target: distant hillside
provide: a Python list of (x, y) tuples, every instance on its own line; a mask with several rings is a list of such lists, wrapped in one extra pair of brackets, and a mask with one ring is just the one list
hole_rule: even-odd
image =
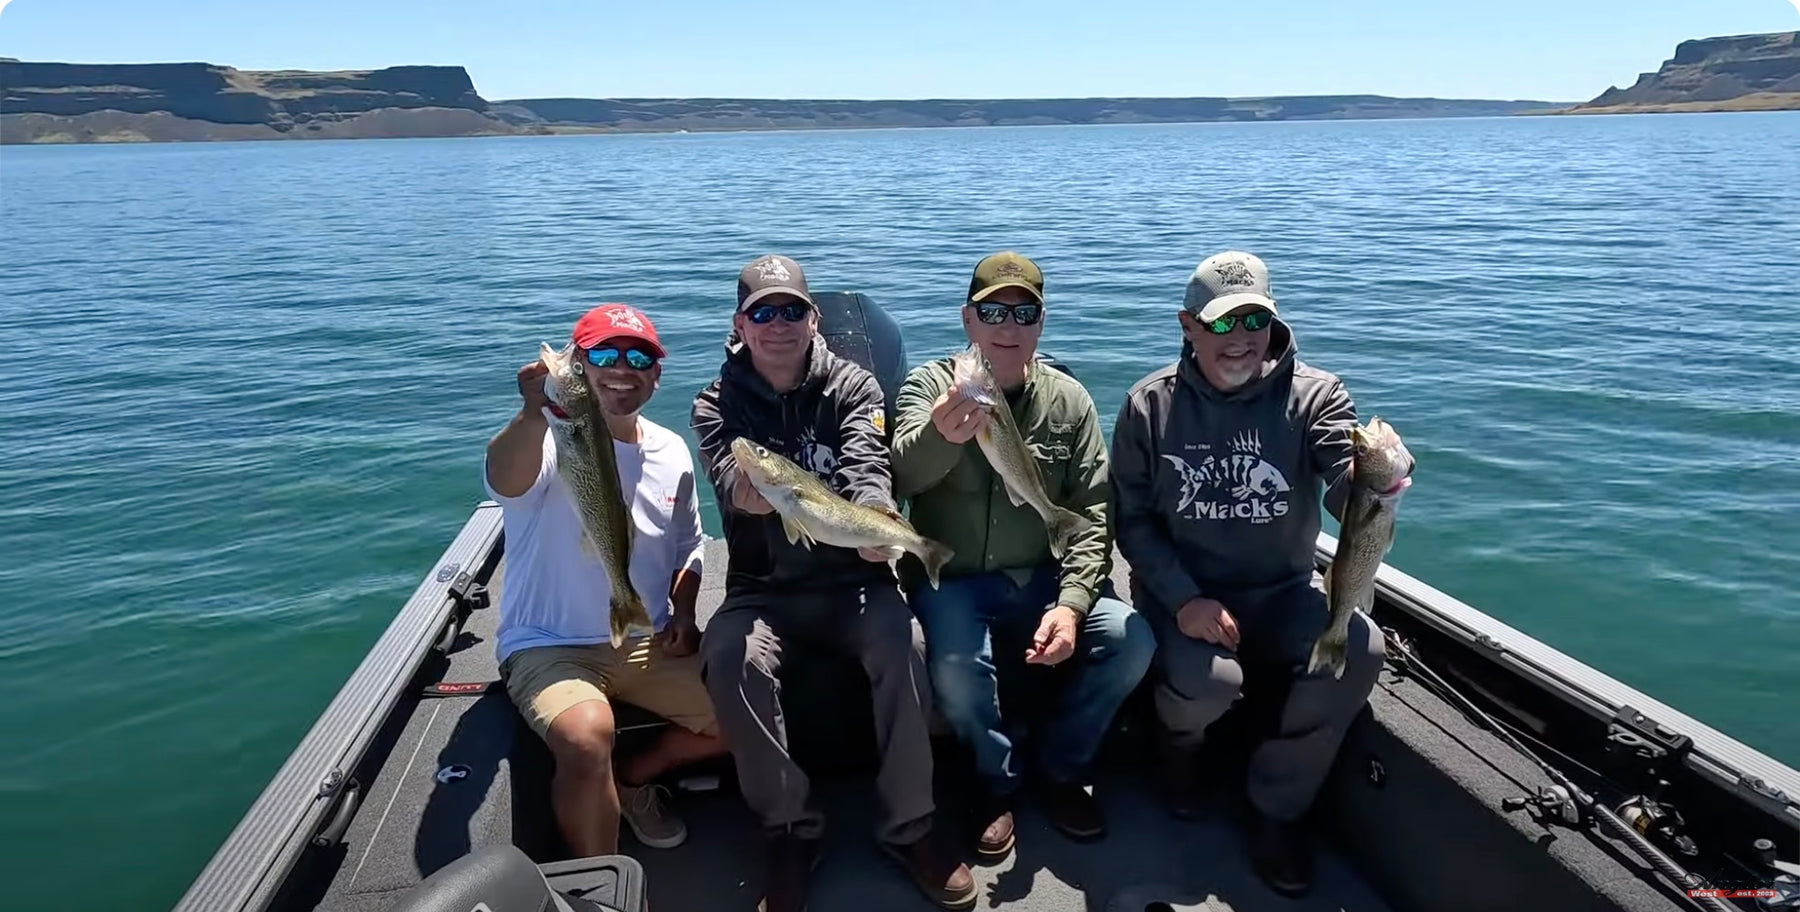
[(461, 67), (403, 66), (367, 71), (248, 71), (202, 63), (93, 65), (0, 60), (0, 142), (190, 141), (224, 139), (329, 138), (477, 135), (520, 132), (517, 128), (488, 114), (489, 103), (476, 93), (469, 75)]
[(1611, 88), (1591, 101), (1568, 109), (1564, 113), (1626, 113), (1800, 109), (1800, 31), (1710, 38), (1681, 42), (1674, 55), (1654, 73), (1645, 73), (1628, 89)]
[(688, 131), (1061, 124), (1098, 124), (1496, 116), (1558, 108), (1550, 102), (1395, 98), (1367, 95), (1248, 98), (1134, 98), (947, 100), (611, 99), (549, 98), (490, 103), (477, 93), (468, 73), (460, 67), (403, 66), (367, 71), (246, 71), (205, 63), (127, 64), (71, 64), (0, 60), (0, 142), (18, 143), (457, 136), (576, 132)]
[(1116, 98), (988, 100), (788, 100), (712, 98), (671, 99), (610, 99), (546, 98), (497, 101), (491, 110), (496, 116), (522, 126), (633, 131), (784, 129), (1201, 122), (1494, 116), (1557, 108), (1555, 103), (1535, 101), (1449, 100), (1358, 95), (1249, 98)]

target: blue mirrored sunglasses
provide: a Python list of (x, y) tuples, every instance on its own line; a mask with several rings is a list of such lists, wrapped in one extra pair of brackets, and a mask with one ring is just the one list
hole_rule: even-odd
[(765, 304), (757, 305), (747, 312), (748, 318), (754, 323), (760, 325), (769, 323), (779, 314), (785, 322), (795, 323), (803, 321), (811, 309), (805, 302), (795, 301), (782, 304)]
[(604, 347), (587, 350), (587, 362), (598, 368), (610, 368), (616, 365), (622, 356), (629, 367), (636, 370), (648, 370), (657, 363), (657, 356), (649, 352), (636, 348), (621, 349), (616, 347)]

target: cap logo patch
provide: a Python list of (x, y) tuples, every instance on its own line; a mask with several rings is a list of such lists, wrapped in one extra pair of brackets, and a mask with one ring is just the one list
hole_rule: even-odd
[(791, 279), (791, 275), (780, 260), (770, 257), (756, 262), (755, 268), (760, 278), (764, 281), (775, 281), (784, 282)]
[(1027, 274), (1023, 266), (1016, 262), (1007, 261), (998, 265), (995, 270), (996, 277), (1000, 278), (1023, 279)]
[(1240, 261), (1226, 261), (1217, 265), (1215, 271), (1220, 285), (1238, 287), (1253, 286), (1258, 284), (1247, 264)]
[(642, 333), (646, 331), (645, 325), (634, 311), (623, 309), (616, 309), (606, 313), (612, 327), (617, 328), (623, 328)]

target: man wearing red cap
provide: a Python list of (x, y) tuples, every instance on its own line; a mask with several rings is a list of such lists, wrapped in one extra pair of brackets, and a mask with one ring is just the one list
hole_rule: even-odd
[[(603, 413), (614, 440), (620, 476), (634, 487), (625, 493), (635, 534), (629, 572), (658, 632), (623, 644), (610, 644), (609, 577), (600, 562), (582, 551), (583, 529), (573, 497), (557, 472), (555, 440), (547, 431), (546, 365), (537, 360), (518, 369), (521, 409), (488, 445), (485, 469), (486, 490), (502, 507), (506, 546), (506, 584), (502, 587), (496, 653), (510, 697), (554, 754), (553, 804), (560, 829), (575, 856), (615, 854), (621, 815), (644, 845), (668, 849), (685, 841), (687, 827), (662, 804), (667, 791), (652, 782), (672, 767), (724, 752), (709, 698), (701, 681), (695, 608), (701, 578), (703, 544), (692, 457), (682, 436), (639, 415), (659, 383), (664, 350), (647, 315), (624, 304), (603, 304), (582, 315), (571, 333), (575, 360)], [(629, 702), (675, 722), (647, 750), (614, 766), (612, 697)]]

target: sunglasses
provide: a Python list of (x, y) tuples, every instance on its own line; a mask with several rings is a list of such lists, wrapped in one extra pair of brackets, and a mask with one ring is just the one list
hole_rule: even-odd
[(1264, 310), (1259, 310), (1241, 315), (1227, 315), (1214, 320), (1202, 323), (1209, 333), (1217, 335), (1228, 334), (1240, 321), (1247, 332), (1256, 332), (1266, 328), (1274, 320), (1274, 315)]
[(610, 368), (615, 366), (622, 356), (630, 368), (641, 371), (648, 370), (655, 365), (658, 359), (654, 354), (637, 348), (621, 349), (614, 346), (587, 350), (587, 362), (598, 368)]
[(971, 305), (975, 308), (978, 319), (983, 323), (991, 325), (1003, 324), (1009, 312), (1014, 322), (1023, 326), (1029, 326), (1038, 323), (1042, 314), (1042, 305), (1036, 303), (1006, 304), (991, 302), (982, 302)]
[(779, 314), (785, 322), (796, 323), (805, 320), (811, 309), (807, 303), (796, 301), (783, 304), (761, 304), (748, 311), (747, 316), (752, 323), (762, 325), (770, 323)]

